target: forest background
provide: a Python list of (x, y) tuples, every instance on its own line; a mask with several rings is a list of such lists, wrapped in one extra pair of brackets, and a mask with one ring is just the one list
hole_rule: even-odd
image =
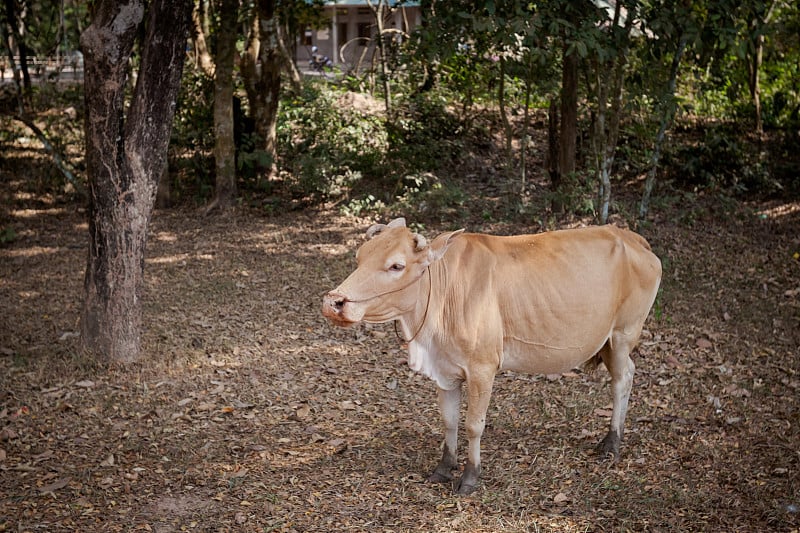
[[(797, 530), (800, 474), (798, 395), (800, 303), (800, 9), (794, 2), (568, 2), (420, 2), (424, 24), (399, 38), (382, 21), (403, 3), (365, 2), (375, 17), (372, 37), (360, 62), (319, 69), (292, 62), (298, 35), (329, 23), (318, 3), (273, 1), (94, 2), (7, 0), (1, 5), (0, 166), (0, 372), (0, 529), (316, 530), (381, 528), (387, 530)], [(487, 478), (478, 496), (456, 500), (446, 489), (420, 483), (434, 459), (439, 430), (431, 386), (407, 371), (390, 327), (335, 332), (319, 318), (319, 297), (346, 275), (361, 232), (370, 222), (402, 215), (424, 234), (460, 227), (505, 235), (611, 222), (643, 232), (665, 264), (665, 280), (640, 350), (631, 429), (620, 465), (602, 464), (589, 452), (607, 417), (607, 375), (501, 376), (486, 443)]]

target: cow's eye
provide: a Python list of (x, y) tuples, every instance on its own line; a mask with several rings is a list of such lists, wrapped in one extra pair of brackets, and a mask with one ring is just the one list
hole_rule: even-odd
[(404, 270), (405, 267), (406, 266), (400, 263), (394, 263), (396, 264), (392, 264), (389, 268), (390, 271), (396, 272), (400, 272)]

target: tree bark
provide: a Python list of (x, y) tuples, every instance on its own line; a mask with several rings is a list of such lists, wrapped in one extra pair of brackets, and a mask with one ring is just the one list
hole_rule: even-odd
[(762, 109), (760, 97), (760, 71), (763, 61), (763, 55), (765, 38), (764, 34), (765, 28), (770, 23), (778, 2), (773, 0), (763, 17), (758, 11), (754, 16), (750, 26), (750, 31), (752, 36), (748, 53), (749, 57), (747, 61), (749, 88), (754, 107), (755, 121), (756, 131), (760, 139), (763, 135), (763, 128)]
[[(636, 14), (632, 9), (628, 12), (624, 28), (621, 32), (618, 25), (622, 6), (621, 2), (617, 2), (609, 37), (615, 38), (617, 53), (611, 60), (598, 61), (596, 65), (598, 85), (597, 90), (598, 97), (596, 129), (593, 142), (597, 161), (599, 217), (600, 224), (606, 224), (608, 220), (611, 195), (611, 178), (619, 132), (622, 110), (625, 72), (630, 41), (630, 34)], [(607, 105), (611, 101), (610, 109)]]
[[(19, 71), (22, 76), (22, 90), (20, 94), (26, 95), (30, 95), (31, 89), (31, 81), (27, 63), (28, 48), (26, 42), (26, 27), (24, 21), (27, 9), (26, 3), (24, 0), (18, 3), (14, 0), (5, 0), (7, 22), (12, 32), (18, 50), (19, 58)], [(12, 65), (16, 65), (13, 58), (13, 53), (9, 45), (9, 49), (12, 59)]]
[(667, 90), (662, 104), (664, 108), (659, 129), (655, 140), (653, 152), (651, 156), (650, 167), (645, 183), (639, 210), (639, 219), (644, 221), (649, 211), (649, 203), (655, 181), (662, 148), (667, 128), (673, 119), (676, 111), (675, 94), (679, 69), (683, 54), (688, 43), (688, 34), (684, 31), (680, 38), (671, 66), (670, 77), (667, 83)]
[(561, 102), (560, 109), (561, 119), (559, 139), (558, 172), (558, 181), (552, 183), (554, 191), (552, 206), (553, 213), (563, 214), (568, 206), (573, 193), (576, 165), (578, 102), (578, 72), (579, 60), (577, 52), (566, 54), (568, 45), (565, 41), (564, 48), (565, 54), (563, 58), (562, 73)]
[[(207, 47), (205, 25), (204, 23), (207, 16), (206, 9), (207, 11), (206, 3), (201, 0), (195, 6), (192, 12), (192, 37), (194, 53), (194, 62), (208, 77), (213, 78), (214, 76), (215, 66)], [(224, 10), (219, 14), (223, 18), (229, 15)], [(236, 6), (238, 13), (238, 2)]]
[(101, 0), (96, 3), (92, 22), (81, 36), (85, 72), (86, 136), (86, 160), (90, 191), (89, 214), (89, 251), (84, 284), (85, 296), (81, 314), (81, 348), (98, 359), (118, 363), (132, 362), (140, 358), (144, 263), (147, 229), (153, 211), (158, 181), (166, 164), (167, 150), (184, 59), (191, 9), (190, 0), (155, 0), (150, 2), (137, 81), (125, 116), (125, 90), (130, 74), (129, 62), (140, 26), (145, 16), (145, 0)]
[(559, 125), (559, 106), (556, 97), (551, 97), (548, 110), (548, 151), (546, 157), (545, 164), (547, 172), (550, 178), (553, 189), (555, 190), (556, 186), (560, 181), (558, 161), (559, 147), (559, 133), (558, 129)]
[(378, 0), (374, 6), (370, 0), (366, 0), (375, 18), (377, 31), (375, 36), (378, 50), (380, 55), (381, 78), (384, 94), (384, 101), (387, 121), (391, 115), (391, 109), (392, 105), (391, 96), (391, 89), (387, 67), (387, 60), (385, 48), (384, 33), (384, 10), (387, 6), (385, 4), (385, 0)]
[(279, 19), (276, 15), (277, 0), (258, 0), (254, 9), (251, 30), (242, 59), (242, 71), (257, 140), (256, 148), (266, 153), (269, 162), (265, 165), (260, 165), (257, 171), (262, 181), (268, 180), (274, 172), (277, 153), (276, 140), (276, 129), (281, 83), (280, 71), (281, 63), (281, 54), (278, 42), (280, 36)]
[(234, 134), (233, 97), (233, 71), (237, 33), (236, 29), (238, 17), (238, 0), (221, 0), (219, 4), (220, 10), (220, 24), (216, 43), (214, 115), (215, 149), (215, 197), (210, 208), (227, 208), (235, 203), (237, 195), (237, 181)]
[(284, 71), (287, 75), (293, 91), (298, 94), (302, 88), (301, 76), (287, 42), (291, 40), (292, 38), (284, 25), (278, 25), (278, 35), (277, 42), (281, 59), (283, 64)]

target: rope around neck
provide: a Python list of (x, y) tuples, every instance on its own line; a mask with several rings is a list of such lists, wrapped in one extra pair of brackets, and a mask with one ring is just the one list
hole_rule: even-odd
[(402, 337), (399, 333), (397, 327), (397, 320), (394, 321), (394, 327), (396, 336), (403, 341), (407, 343), (411, 342), (418, 336), (425, 324), (429, 308), (432, 290), (432, 276), (430, 272), (430, 265), (425, 269), (428, 273), (429, 281), (429, 290), (427, 298), (426, 305), (423, 317), (419, 327), (411, 338), (407, 340)]

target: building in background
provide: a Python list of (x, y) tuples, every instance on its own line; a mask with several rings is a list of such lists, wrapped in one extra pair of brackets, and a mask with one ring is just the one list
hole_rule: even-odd
[[(345, 70), (365, 61), (371, 61), (376, 46), (377, 24), (374, 12), (367, 0), (340, 0), (324, 2), (325, 14), (329, 21), (328, 27), (320, 29), (306, 29), (300, 37), (296, 49), (296, 61), (301, 67), (309, 62), (313, 55), (328, 59), (332, 65), (339, 66)], [(405, 39), (421, 22), (421, 13), (419, 2), (406, 2), (389, 0), (389, 9), (384, 9), (384, 23), (385, 39), (399, 42)], [(371, 4), (376, 5), (378, 0), (373, 0)]]

